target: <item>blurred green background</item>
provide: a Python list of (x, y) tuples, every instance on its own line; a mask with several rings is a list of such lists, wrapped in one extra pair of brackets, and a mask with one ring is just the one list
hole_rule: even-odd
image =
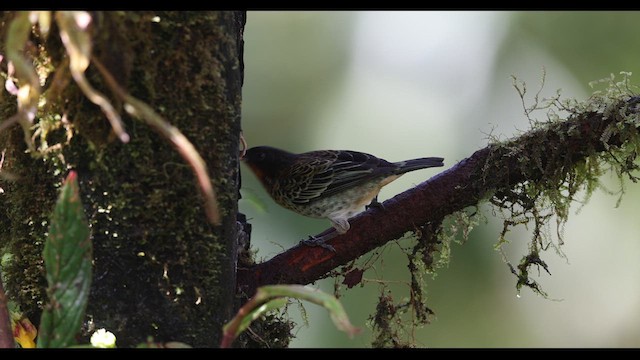
[[(245, 34), (245, 80), (243, 94), (243, 130), (250, 147), (265, 144), (297, 152), (321, 149), (349, 149), (368, 152), (391, 161), (427, 156), (444, 156), (446, 169), (488, 144), (487, 133), (508, 139), (529, 127), (519, 98), (512, 85), (511, 74), (527, 83), (529, 100), (539, 87), (544, 67), (547, 79), (541, 95), (550, 97), (560, 88), (564, 96), (585, 99), (592, 91), (588, 83), (625, 70), (639, 74), (640, 56), (637, 35), (640, 31), (640, 12), (274, 12), (248, 12)], [(431, 324), (415, 332), (416, 345), (428, 347), (640, 347), (640, 250), (637, 200), (640, 184), (629, 183), (621, 206), (615, 208), (617, 197), (598, 190), (583, 209), (575, 205), (564, 232), (566, 260), (551, 250), (542, 255), (553, 275), (541, 274), (535, 278), (549, 295), (547, 300), (525, 289), (516, 297), (515, 279), (494, 247), (502, 224), (494, 214), (484, 211), (489, 223), (480, 223), (465, 245), (453, 245), (450, 265), (429, 281), (427, 304), (436, 314)], [(243, 166), (243, 198), (239, 206), (253, 224), (252, 244), (260, 259), (267, 259), (309, 235), (316, 234), (329, 226), (328, 221), (306, 218), (279, 207), (269, 197), (247, 168)], [(295, 305), (289, 312), (299, 325), (291, 347), (368, 347), (373, 339), (365, 321), (374, 312), (380, 288), (374, 283), (344, 291), (341, 300), (355, 325), (365, 328), (364, 333), (351, 340), (333, 327), (324, 309), (305, 304), (310, 324), (306, 327)], [(392, 243), (383, 252), (383, 259), (364, 278), (407, 282), (407, 260)], [(385, 200), (436, 174), (441, 168), (409, 173), (383, 189), (379, 200)], [(531, 233), (521, 226), (510, 233), (506, 254), (516, 264), (524, 253)], [(618, 189), (617, 179), (607, 174), (601, 180), (609, 189)], [(406, 296), (407, 286), (393, 285), (394, 299)], [(334, 280), (328, 279), (314, 284), (332, 293)], [(633, 84), (640, 84), (640, 78), (631, 77)], [(408, 248), (410, 239), (398, 242)]]

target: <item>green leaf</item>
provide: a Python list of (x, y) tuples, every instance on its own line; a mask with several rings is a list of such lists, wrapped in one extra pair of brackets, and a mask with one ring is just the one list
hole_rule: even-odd
[(354, 327), (350, 322), (344, 308), (338, 299), (332, 295), (325, 293), (320, 290), (300, 285), (271, 285), (259, 288), (257, 292), (264, 292), (264, 294), (258, 295), (267, 298), (271, 298), (280, 296), (284, 296), (308, 301), (314, 303), (323, 307), (329, 311), (330, 317), (336, 327), (340, 330), (346, 332), (349, 337), (352, 337), (360, 332), (361, 329)]
[(250, 325), (251, 322), (258, 318), (267, 311), (281, 307), (285, 305), (284, 297), (294, 298), (311, 302), (321, 306), (328, 310), (331, 318), (335, 326), (340, 330), (345, 332), (351, 337), (359, 333), (361, 329), (355, 327), (351, 324), (345, 311), (341, 303), (332, 295), (323, 292), (319, 290), (300, 285), (271, 285), (258, 288), (255, 295), (241, 308), (233, 319), (223, 327), (223, 338), (220, 347), (225, 348), (230, 347), (235, 338)]
[(246, 316), (242, 318), (242, 321), (239, 326), (235, 333), (236, 337), (248, 328), (250, 324), (264, 314), (269, 311), (278, 309), (286, 305), (289, 301), (285, 298), (276, 298), (254, 309)]
[(74, 337), (79, 330), (82, 322), (87, 304), (92, 276), (92, 244), (89, 237), (90, 231), (85, 217), (80, 199), (76, 173), (72, 171), (68, 176), (62, 188), (51, 219), (48, 237), (45, 243), (43, 254), (48, 285), (47, 293), (50, 300), (45, 307), (41, 319), (38, 341), (38, 348), (55, 347), (66, 347), (74, 344)]

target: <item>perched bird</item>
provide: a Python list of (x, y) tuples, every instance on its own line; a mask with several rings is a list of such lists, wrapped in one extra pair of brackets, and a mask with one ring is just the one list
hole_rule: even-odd
[[(369, 205), (378, 205), (377, 196), (382, 187), (397, 179), (404, 173), (426, 168), (443, 166), (443, 158), (437, 157), (420, 158), (392, 163), (366, 153), (344, 150), (324, 150), (295, 154), (267, 146), (259, 146), (247, 150), (243, 158), (270, 195), (279, 205), (305, 216), (317, 218), (328, 218), (339, 235), (346, 233), (350, 227), (348, 219)], [(324, 245), (324, 241), (337, 235), (304, 241), (310, 245), (318, 245), (332, 249), (329, 245)]]

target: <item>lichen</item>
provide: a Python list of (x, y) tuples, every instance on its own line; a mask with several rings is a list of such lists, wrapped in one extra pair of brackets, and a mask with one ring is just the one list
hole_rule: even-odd
[[(497, 157), (506, 153), (518, 154), (518, 165), (526, 180), (536, 177), (537, 181), (523, 181), (510, 188), (504, 187), (492, 194), (489, 200), (503, 219), (503, 229), (499, 235), (496, 246), (517, 278), (516, 288), (518, 293), (523, 285), (543, 296), (547, 296), (540, 284), (529, 276), (530, 269), (534, 266), (549, 273), (549, 269), (542, 258), (542, 252), (552, 248), (558, 256), (565, 257), (562, 247), (565, 240), (563, 236), (564, 227), (569, 218), (571, 205), (577, 203), (584, 207), (595, 190), (602, 188), (599, 178), (608, 171), (613, 171), (619, 180), (620, 188), (617, 192), (620, 201), (624, 192), (624, 178), (637, 181), (636, 173), (639, 168), (635, 162), (640, 144), (638, 113), (621, 111), (613, 114), (611, 110), (619, 108), (620, 101), (627, 100), (634, 96), (628, 73), (622, 72), (622, 81), (616, 82), (613, 75), (605, 81), (608, 86), (604, 91), (596, 91), (587, 101), (579, 102), (574, 99), (561, 99), (559, 91), (553, 98), (541, 99), (536, 95), (532, 105), (525, 106), (526, 84), (513, 82), (521, 98), (526, 115), (531, 125), (531, 129), (513, 141), (493, 141), (494, 157), (490, 156), (487, 164), (500, 163)], [(599, 147), (591, 146), (586, 150), (580, 149), (581, 153), (577, 161), (572, 149), (566, 146), (565, 138), (574, 130), (556, 126), (565, 118), (575, 117), (590, 112), (601, 114), (608, 118), (612, 116), (621, 117), (622, 121), (615, 121), (606, 129), (601, 141), (607, 151), (602, 151)], [(514, 266), (508, 261), (503, 247), (510, 242), (507, 235), (512, 228), (519, 226), (532, 227), (528, 253), (523, 255), (518, 265)], [(607, 146), (607, 140), (615, 134), (624, 146)], [(532, 117), (541, 112), (547, 118), (542, 120)], [(545, 149), (544, 153), (534, 151), (530, 149)], [(501, 170), (487, 167), (487, 172)]]
[(380, 280), (376, 282), (379, 286), (379, 295), (375, 313), (369, 317), (368, 325), (373, 331), (372, 347), (416, 347), (415, 331), (429, 324), (435, 312), (427, 305), (427, 280), (436, 277), (438, 269), (448, 266), (451, 256), (451, 243), (462, 244), (467, 241), (471, 230), (484, 218), (481, 213), (473, 209), (467, 209), (445, 217), (442, 221), (423, 225), (415, 235), (413, 245), (408, 248), (401, 248), (407, 258), (410, 280), (402, 283), (408, 289), (408, 296), (401, 297), (398, 301), (387, 285), (391, 282)]
[[(496, 247), (517, 279), (516, 290), (520, 291), (523, 286), (546, 298), (542, 285), (532, 279), (530, 272), (535, 269), (551, 273), (543, 258), (547, 250), (554, 250), (556, 256), (566, 257), (562, 249), (564, 242), (563, 231), (574, 203), (584, 207), (595, 190), (618, 195), (618, 204), (624, 194), (626, 181), (638, 182), (637, 156), (640, 152), (639, 118), (640, 98), (634, 96), (637, 89), (630, 85), (629, 74), (623, 72), (621, 81), (616, 82), (614, 76), (596, 83), (608, 85), (604, 90), (597, 91), (584, 102), (573, 99), (562, 99), (559, 91), (550, 98), (540, 98), (541, 88), (533, 97), (532, 104), (528, 105), (524, 97), (527, 93), (526, 84), (514, 80), (514, 85), (522, 100), (524, 113), (530, 124), (530, 129), (511, 140), (500, 141), (497, 137), (491, 137), (490, 152), (485, 164), (473, 177), (478, 183), (469, 185), (485, 190), (484, 195), (478, 199), (475, 207), (451, 214), (441, 221), (423, 225), (415, 234), (416, 241), (411, 250), (405, 250), (411, 279), (407, 283), (410, 290), (410, 298), (397, 301), (386, 285), (387, 281), (377, 280), (376, 284), (382, 284), (376, 311), (368, 321), (374, 332), (373, 347), (395, 347), (414, 346), (413, 334), (416, 329), (428, 324), (432, 311), (426, 304), (427, 295), (425, 275), (436, 276), (438, 268), (448, 265), (452, 242), (463, 243), (473, 228), (486, 218), (479, 209), (491, 205), (489, 210), (503, 221), (503, 230), (497, 235)], [(567, 147), (567, 137), (579, 134), (581, 129), (567, 127), (568, 122), (562, 119), (578, 119), (586, 114), (602, 114), (607, 119), (614, 119), (597, 141), (584, 141), (577, 148)], [(506, 257), (504, 246), (510, 243), (509, 232), (516, 226), (525, 226), (531, 233), (527, 253), (523, 255), (517, 265), (513, 265)], [(599, 177), (608, 172), (613, 172), (619, 180), (619, 188), (614, 191), (603, 188)], [(341, 274), (346, 275), (354, 270), (352, 265)], [(514, 183), (510, 173), (523, 180)], [(609, 145), (609, 139), (616, 139), (616, 145)], [(543, 113), (544, 121), (534, 117)]]

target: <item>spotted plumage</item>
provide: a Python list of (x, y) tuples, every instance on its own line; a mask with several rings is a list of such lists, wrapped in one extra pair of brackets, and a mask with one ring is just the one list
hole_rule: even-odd
[(328, 218), (338, 233), (344, 233), (350, 229), (348, 219), (359, 212), (376, 198), (381, 188), (407, 172), (426, 168), (443, 166), (443, 158), (435, 157), (422, 158), (392, 163), (366, 153), (344, 150), (325, 150), (294, 154), (273, 147), (261, 146), (248, 149), (243, 159), (257, 176), (274, 200), (282, 206), (303, 215), (316, 218)]

